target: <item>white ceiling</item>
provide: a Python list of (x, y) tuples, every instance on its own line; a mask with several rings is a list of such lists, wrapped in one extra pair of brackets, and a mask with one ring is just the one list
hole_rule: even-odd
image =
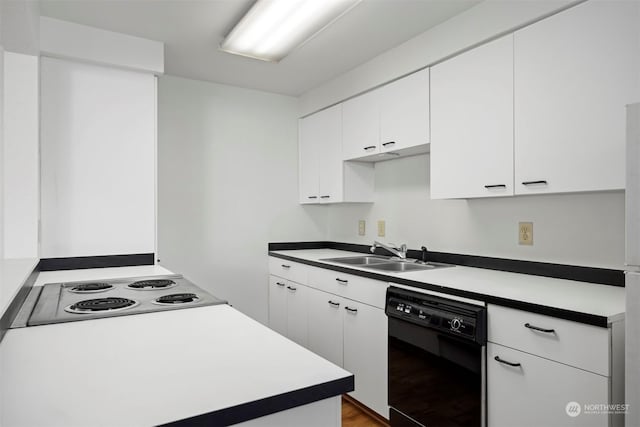
[(239, 86), (296, 96), (325, 82), (390, 49), (477, 4), (481, 0), (365, 0), (316, 37), (278, 63), (268, 63), (223, 53), (216, 48), (227, 33), (251, 5), (254, 0), (39, 0), (42, 15), (165, 42), (165, 70), (166, 74)]

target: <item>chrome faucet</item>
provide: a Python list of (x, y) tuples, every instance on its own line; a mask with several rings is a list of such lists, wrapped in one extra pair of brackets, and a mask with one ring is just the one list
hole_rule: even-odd
[(370, 249), (373, 254), (378, 246), (384, 249), (401, 259), (406, 259), (407, 253), (407, 244), (402, 244), (399, 248), (392, 244), (386, 245), (378, 241), (374, 241), (374, 242)]

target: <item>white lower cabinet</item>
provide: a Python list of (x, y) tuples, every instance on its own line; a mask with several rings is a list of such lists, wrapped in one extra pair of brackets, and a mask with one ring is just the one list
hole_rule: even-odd
[(307, 346), (308, 331), (307, 328), (308, 323), (307, 306), (308, 288), (297, 283), (289, 281), (277, 276), (270, 276), (269, 302), (269, 327), (299, 344), (303, 346)]
[(494, 305), (488, 305), (487, 384), (487, 414), (489, 427), (559, 427), (582, 426), (589, 427), (622, 426), (624, 420), (619, 410), (608, 411), (607, 405), (623, 404), (624, 364), (622, 356), (624, 349), (624, 323), (620, 321), (603, 328), (548, 316)]
[[(585, 427), (608, 426), (609, 418), (605, 411), (598, 413), (586, 413), (584, 404), (606, 404), (609, 400), (609, 382), (607, 377), (496, 344), (488, 343), (487, 350), (487, 379), (488, 427), (523, 427), (530, 426), (563, 427), (576, 426)], [(580, 413), (575, 412), (576, 407), (580, 409)]]
[(343, 299), (335, 295), (309, 287), (308, 310), (308, 348), (319, 355), (339, 366), (343, 366), (343, 315), (345, 304)]
[[(348, 275), (325, 269), (303, 266), (299, 278), (308, 272), (309, 279), (304, 285), (273, 274), (282, 272), (280, 259), (272, 257), (270, 261), (269, 309), (269, 326), (274, 330), (300, 344), (335, 364), (354, 374), (355, 380), (355, 390), (350, 395), (385, 418), (389, 417), (387, 399), (387, 318), (384, 311), (387, 283), (352, 275)], [(285, 271), (292, 271), (297, 263), (287, 263), (293, 265)]]
[(384, 310), (350, 300), (346, 300), (344, 310), (344, 368), (355, 375), (355, 390), (350, 394), (356, 399), (388, 419), (387, 380), (387, 333), (388, 329), (387, 318)]

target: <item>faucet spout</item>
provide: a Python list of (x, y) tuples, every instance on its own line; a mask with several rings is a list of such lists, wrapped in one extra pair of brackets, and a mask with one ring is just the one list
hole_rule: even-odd
[(403, 244), (399, 247), (395, 247), (395, 245), (387, 245), (378, 241), (374, 241), (374, 242), (370, 249), (371, 252), (374, 253), (376, 248), (380, 247), (386, 250), (391, 253), (395, 256), (401, 259), (406, 259), (407, 251), (407, 245)]

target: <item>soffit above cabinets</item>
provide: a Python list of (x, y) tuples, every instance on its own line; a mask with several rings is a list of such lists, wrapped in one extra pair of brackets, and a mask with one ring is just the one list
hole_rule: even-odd
[(296, 96), (333, 78), (420, 34), (479, 3), (477, 0), (437, 1), (430, 0), (412, 1), (378, 0), (364, 0), (332, 25), (277, 64), (270, 63), (229, 55), (218, 50), (219, 43), (251, 5), (252, 0), (216, 1), (173, 0), (154, 1), (140, 0), (96, 0), (88, 1), (66, 0), (40, 0), (40, 10), (42, 15), (108, 30), (159, 41), (165, 43), (165, 74), (256, 89)]

